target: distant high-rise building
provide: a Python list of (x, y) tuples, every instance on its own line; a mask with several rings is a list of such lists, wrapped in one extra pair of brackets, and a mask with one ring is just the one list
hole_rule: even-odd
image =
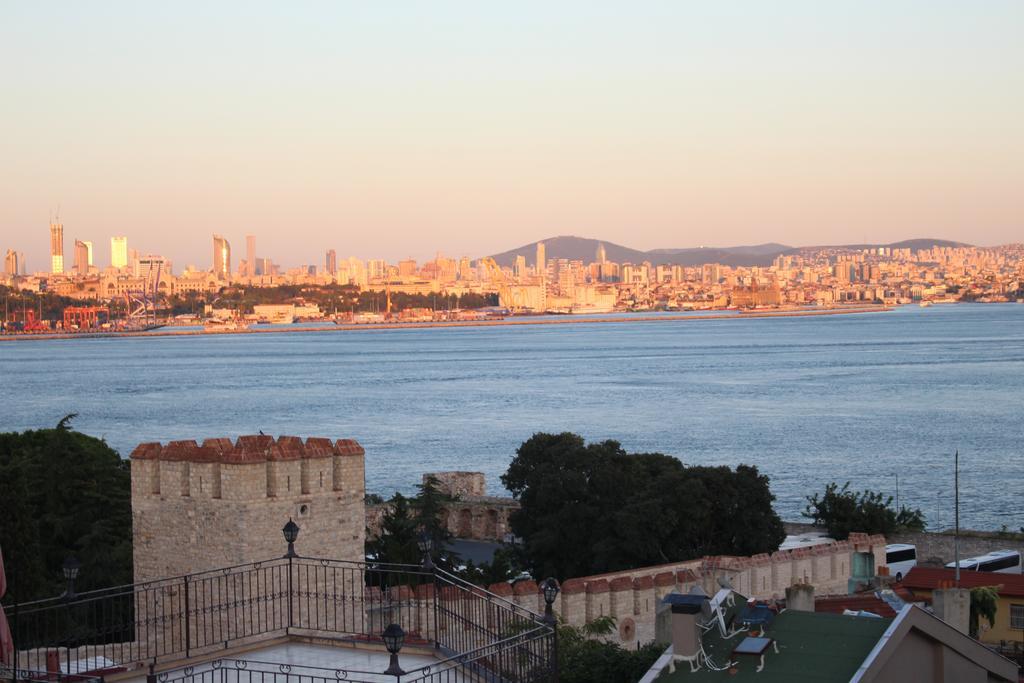
[(212, 271), (215, 276), (221, 279), (226, 280), (230, 278), (231, 272), (230, 244), (223, 236), (215, 234), (213, 237), (213, 260)]
[(88, 274), (89, 268), (89, 248), (85, 242), (76, 239), (74, 244), (73, 261), (75, 272), (80, 275), (84, 275)]
[(457, 272), (457, 276), (459, 280), (469, 280), (473, 278), (473, 273), (470, 260), (468, 257), (463, 256), (459, 261)]
[(536, 248), (536, 262), (535, 266), (536, 274), (540, 276), (542, 279), (546, 278), (546, 251), (544, 242), (538, 242)]
[(94, 266), (93, 255), (93, 241), (84, 241), (88, 251), (88, 266)]
[(326, 253), (326, 260), (325, 264), (327, 273), (333, 276), (337, 274), (337, 257), (335, 249), (329, 249)]
[(164, 257), (159, 255), (148, 254), (148, 255), (137, 257), (133, 263), (133, 272), (135, 277), (146, 278), (150, 283), (155, 282), (158, 277), (162, 278), (172, 273), (172, 263)]
[(597, 248), (596, 257), (597, 263), (602, 264), (607, 261), (606, 252), (605, 246), (600, 242)]
[(416, 276), (417, 264), (414, 259), (406, 259), (400, 261), (398, 265), (399, 269), (399, 276)]
[(373, 259), (367, 262), (367, 274), (369, 279), (382, 279), (386, 276), (387, 268), (386, 260), (380, 259)]
[(526, 274), (526, 257), (520, 254), (516, 256), (514, 264), (514, 275), (516, 279), (522, 279)]
[(17, 252), (11, 249), (8, 249), (5, 257), (5, 274), (9, 276), (14, 276), (19, 275), (19, 261)]
[(63, 225), (58, 222), (50, 222), (51, 251), (51, 272), (55, 274), (60, 274), (64, 272), (63, 239)]
[(127, 267), (129, 262), (127, 243), (127, 238), (124, 236), (116, 236), (111, 238), (111, 266), (118, 269)]
[(256, 270), (256, 239), (254, 235), (246, 235), (246, 242), (247, 251), (246, 262), (246, 269), (244, 275), (251, 277), (257, 275)]

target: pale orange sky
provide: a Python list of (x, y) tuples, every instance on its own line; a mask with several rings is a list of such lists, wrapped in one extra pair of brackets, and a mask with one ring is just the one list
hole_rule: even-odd
[(127, 234), (130, 248), (167, 255), (180, 268), (210, 265), (210, 234), (221, 232), (231, 241), (236, 264), (249, 232), (258, 237), (258, 253), (286, 265), (321, 263), (327, 247), (344, 256), (426, 259), (436, 251), (474, 257), (562, 233), (587, 236), (642, 248), (782, 242), (792, 244), (883, 242), (927, 236), (990, 244), (1024, 240), (1024, 2), (920, 2), (493, 3), (317, 3), (217, 3), (7, 3), (0, 12), (0, 57), (3, 61), (0, 152), (0, 248), (26, 252), (30, 269), (46, 268), (49, 212), (60, 206), (68, 254), (75, 238), (93, 240), (99, 266), (109, 263), (109, 236)]

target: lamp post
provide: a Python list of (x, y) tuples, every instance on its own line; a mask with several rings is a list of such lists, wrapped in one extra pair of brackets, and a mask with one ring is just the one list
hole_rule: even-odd
[(81, 567), (81, 563), (72, 555), (68, 555), (63, 562), (62, 569), (63, 575), (66, 581), (66, 591), (62, 597), (66, 599), (71, 599), (75, 597), (75, 582), (80, 571)]
[(290, 559), (298, 557), (294, 549), (294, 544), (297, 539), (300, 529), (296, 523), (290, 518), (282, 530), (285, 539), (288, 545), (287, 552), (284, 557)]
[(288, 623), (289, 629), (293, 624), (293, 560), (298, 557), (294, 549), (294, 544), (297, 539), (300, 528), (290, 517), (289, 520), (281, 530), (288, 545), (285, 557), (288, 561), (288, 593), (287, 597)]
[(549, 625), (554, 626), (556, 621), (553, 610), (553, 604), (560, 590), (559, 582), (553, 577), (549, 577), (542, 582), (541, 587), (545, 603), (544, 621)]
[(424, 530), (418, 536), (417, 544), (422, 555), (422, 568), (426, 571), (433, 571), (434, 567), (432, 558), (433, 540), (428, 532)]
[(387, 675), (392, 675), (397, 678), (406, 673), (399, 665), (398, 654), (403, 645), (405, 633), (399, 624), (395, 623), (391, 623), (386, 627), (381, 636), (387, 650), (390, 654), (390, 662), (388, 667), (383, 673)]
[(559, 582), (553, 577), (549, 577), (542, 582), (540, 587), (542, 592), (545, 603), (545, 611), (543, 621), (552, 628), (552, 672), (551, 681), (557, 683), (559, 678), (558, 673), (558, 634), (557, 621), (553, 611), (553, 604), (560, 590)]

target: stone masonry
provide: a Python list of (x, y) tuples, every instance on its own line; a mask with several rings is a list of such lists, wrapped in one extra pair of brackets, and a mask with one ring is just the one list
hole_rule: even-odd
[(362, 561), (364, 556), (364, 449), (355, 441), (258, 435), (239, 437), (235, 443), (226, 438), (205, 439), (201, 445), (192, 440), (141, 444), (131, 453), (134, 573), (136, 583), (280, 557), (286, 549), (281, 529), (291, 517), (301, 528), (296, 551), (306, 557)]
[[(462, 539), (503, 542), (510, 529), (509, 516), (520, 508), (518, 501), (508, 497), (486, 496), (485, 474), (477, 472), (447, 471), (423, 474), (423, 483), (431, 476), (437, 480), (441, 491), (456, 498), (454, 502), (447, 505), (445, 523), (454, 537)], [(379, 534), (384, 514), (391, 508), (388, 502), (365, 506), (366, 526), (372, 538)]]
[[(600, 616), (614, 616), (619, 631), (609, 639), (628, 648), (654, 640), (657, 606), (666, 595), (673, 592), (686, 592), (698, 584), (711, 596), (719, 589), (718, 578), (727, 578), (740, 595), (764, 600), (783, 599), (788, 587), (801, 584), (813, 585), (818, 595), (846, 595), (849, 591), (854, 555), (858, 553), (869, 555), (874, 568), (885, 564), (885, 536), (851, 533), (849, 540), (811, 547), (745, 557), (719, 556), (565, 580), (554, 609), (567, 624), (582, 625)], [(531, 580), (490, 585), (489, 590), (531, 610), (543, 612), (544, 604), (536, 582)]]

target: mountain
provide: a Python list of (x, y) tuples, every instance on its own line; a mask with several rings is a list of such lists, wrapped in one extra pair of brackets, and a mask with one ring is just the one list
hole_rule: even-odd
[[(873, 244), (794, 247), (776, 243), (732, 247), (664, 248), (642, 251), (610, 242), (573, 236), (559, 236), (543, 240), (547, 259), (580, 260), (587, 264), (596, 260), (598, 246), (604, 244), (607, 260), (618, 263), (640, 263), (648, 261), (655, 265), (662, 264), (693, 266), (708, 263), (717, 263), (730, 266), (769, 266), (778, 255), (791, 255), (814, 250), (861, 250), (867, 248), (889, 247), (895, 249), (907, 248), (915, 250), (933, 247), (966, 247), (971, 245), (959, 242), (930, 238), (913, 239), (887, 244)], [(499, 265), (512, 267), (517, 256), (522, 255), (531, 266), (535, 263), (537, 241), (491, 256)]]
[[(596, 260), (597, 247), (602, 243), (605, 247), (607, 260), (618, 263), (640, 263), (651, 258), (648, 253), (609, 242), (572, 236), (559, 236), (544, 240), (547, 259), (558, 259), (581, 260), (585, 263), (590, 263)], [(535, 264), (537, 241), (493, 256), (494, 260), (501, 266), (513, 266), (517, 256), (522, 255), (526, 258), (527, 264)]]

